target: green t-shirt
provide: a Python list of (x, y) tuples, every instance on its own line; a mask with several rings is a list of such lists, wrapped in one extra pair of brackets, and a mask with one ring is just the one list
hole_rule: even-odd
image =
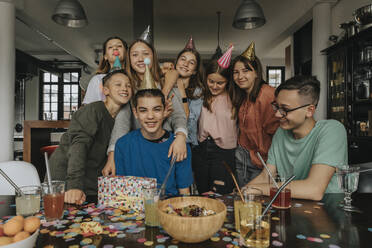
[[(280, 176), (289, 176), (294, 173), (296, 176), (295, 180), (302, 180), (307, 178), (311, 167), (314, 164), (323, 164), (335, 167), (339, 167), (348, 164), (347, 141), (346, 131), (343, 125), (339, 122), (335, 120), (321, 120), (316, 122), (315, 126), (308, 135), (300, 139), (295, 139), (291, 131), (278, 128), (273, 138), (268, 157), (267, 164), (275, 165)], [(338, 187), (336, 175), (334, 174), (326, 190), (326, 193), (339, 193), (343, 191)]]

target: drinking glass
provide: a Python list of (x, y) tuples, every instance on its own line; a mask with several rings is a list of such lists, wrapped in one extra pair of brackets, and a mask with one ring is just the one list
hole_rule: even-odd
[(16, 195), (15, 199), (16, 203), (16, 214), (18, 215), (29, 216), (39, 212), (40, 210), (41, 189), (40, 186), (24, 186), (20, 188), (23, 194), (20, 194), (20, 193), (16, 191)]
[(159, 226), (160, 224), (157, 211), (158, 211), (158, 204), (160, 192), (160, 189), (154, 188), (147, 188), (149, 189), (144, 189), (144, 198), (145, 218), (145, 224), (148, 226)]
[(240, 231), (240, 222), (239, 209), (245, 204), (249, 204), (249, 207), (251, 207), (251, 211), (261, 211), (261, 206), (262, 208), (261, 202), (263, 193), (260, 189), (253, 186), (249, 186), (245, 187), (242, 193), (243, 195), (244, 202), (242, 201), (240, 196), (238, 192), (235, 193), (234, 198), (234, 211), (235, 227), (236, 231)]
[(48, 221), (59, 219), (61, 219), (63, 215), (64, 207), (64, 205), (65, 181), (60, 181), (55, 180), (51, 181), (51, 191), (50, 191), (48, 183), (42, 183), (42, 188), (44, 207), (45, 216)]
[(351, 205), (352, 200), (351, 195), (352, 193), (356, 191), (358, 187), (359, 175), (359, 167), (354, 167), (344, 166), (336, 169), (336, 174), (339, 187), (343, 190), (345, 195), (344, 199), (344, 203), (339, 205), (343, 208), (343, 210), (351, 212), (359, 212), (361, 211), (357, 208)]
[(240, 243), (244, 246), (249, 247), (264, 248), (269, 247), (270, 243), (270, 214), (268, 211), (265, 215), (261, 216), (263, 210), (261, 207), (259, 211), (252, 211), (252, 208), (249, 203), (245, 203), (239, 210), (240, 222)]
[[(287, 209), (291, 207), (291, 191), (290, 184), (288, 184), (279, 194), (278, 196), (272, 205), (274, 208), (281, 209)], [(270, 199), (272, 199), (275, 195), (279, 189), (275, 186), (277, 185), (279, 186), (283, 184), (289, 177), (281, 176), (277, 175), (275, 176), (274, 177), (276, 184), (275, 184), (271, 178), (269, 178), (270, 184)]]

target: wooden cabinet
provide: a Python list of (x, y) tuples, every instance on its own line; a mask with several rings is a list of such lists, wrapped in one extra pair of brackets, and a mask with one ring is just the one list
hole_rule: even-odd
[(372, 28), (368, 28), (353, 36), (322, 51), (327, 55), (328, 87), (328, 114), (327, 119), (337, 119), (344, 124), (348, 134), (349, 152), (349, 164), (360, 163), (372, 161), (372, 133), (368, 127), (372, 125), (372, 43)]
[(43, 180), (45, 173), (45, 166), (44, 157), (40, 150), (41, 147), (51, 145), (50, 137), (50, 133), (55, 132), (64, 132), (68, 127), (70, 122), (68, 119), (63, 121), (24, 121), (23, 157), (23, 160), (32, 163), (36, 167), (39, 174), (41, 180)]

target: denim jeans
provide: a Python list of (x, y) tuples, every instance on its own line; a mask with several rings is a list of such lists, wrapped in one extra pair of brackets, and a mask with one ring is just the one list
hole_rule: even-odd
[(249, 182), (256, 177), (261, 173), (262, 169), (252, 164), (250, 157), (249, 151), (240, 146), (238, 146), (235, 151), (235, 163), (236, 167), (237, 179), (239, 186), (242, 187), (246, 185)]

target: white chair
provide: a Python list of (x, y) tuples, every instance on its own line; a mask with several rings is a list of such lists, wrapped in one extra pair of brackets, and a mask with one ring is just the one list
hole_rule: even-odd
[[(22, 161), (7, 161), (5, 162), (0, 162), (0, 167), (8, 176), (10, 178), (14, 181), (16, 185), (20, 187), (25, 186), (29, 186), (33, 185), (40, 186), (40, 181), (38, 173), (35, 167), (30, 163)], [(15, 191), (12, 185), (0, 174), (0, 195), (15, 195)]]

